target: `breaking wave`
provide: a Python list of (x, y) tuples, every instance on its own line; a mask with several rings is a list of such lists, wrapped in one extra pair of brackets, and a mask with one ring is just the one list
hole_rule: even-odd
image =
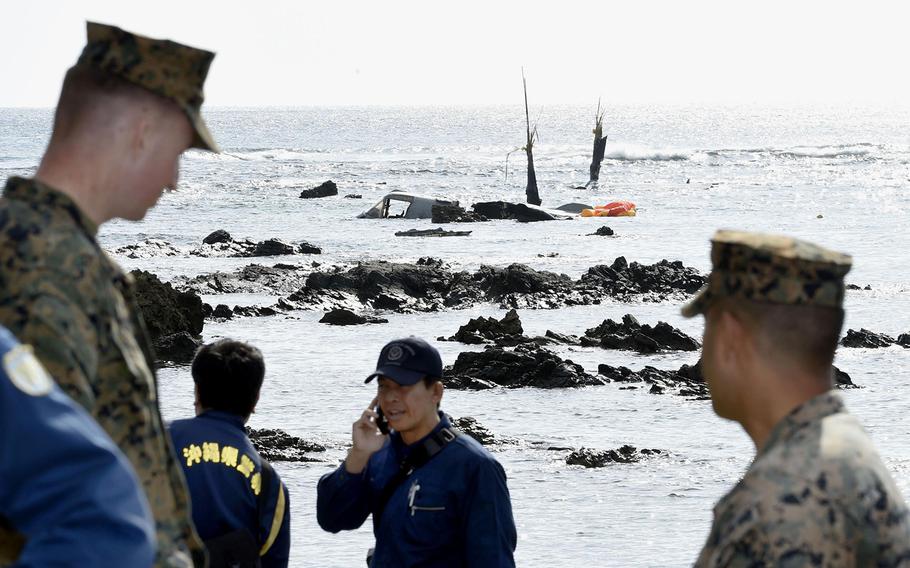
[(608, 143), (605, 153), (604, 158), (623, 161), (678, 161), (689, 160), (692, 156), (691, 152), (681, 150), (665, 149), (653, 149), (630, 144), (618, 144), (614, 145)]

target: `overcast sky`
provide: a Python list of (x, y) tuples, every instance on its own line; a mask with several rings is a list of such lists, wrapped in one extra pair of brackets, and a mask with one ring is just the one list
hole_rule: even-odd
[(461, 0), (453, 2), (374, 0), (301, 1), (161, 0), (140, 3), (120, 0), (57, 1), (43, 0), (3, 0), (0, 4), (0, 106), (54, 106), (63, 72), (75, 61), (84, 43), (84, 20), (92, 20), (217, 51), (206, 87), (208, 105), (442, 104), (520, 103), (521, 99), (520, 66), (526, 67), (532, 103), (590, 103), (601, 95), (607, 102), (860, 103), (905, 104), (909, 101), (910, 13), (906, 2), (762, 1), (642, 1), (610, 2)]

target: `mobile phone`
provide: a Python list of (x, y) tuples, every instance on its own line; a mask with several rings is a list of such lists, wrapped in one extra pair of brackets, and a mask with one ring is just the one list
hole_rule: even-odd
[(388, 435), (390, 431), (389, 425), (387, 420), (381, 408), (378, 404), (374, 409), (377, 415), (376, 422), (377, 427), (383, 435)]

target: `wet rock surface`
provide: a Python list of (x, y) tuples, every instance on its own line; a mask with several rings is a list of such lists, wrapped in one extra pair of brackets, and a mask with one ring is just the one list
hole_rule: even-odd
[[(897, 344), (910, 347), (907, 334), (903, 334), (896, 339), (886, 334), (875, 333), (866, 329), (862, 328), (858, 331), (850, 329), (842, 339), (840, 343), (842, 346), (852, 348), (877, 348), (886, 347)], [(904, 343), (900, 343), (903, 338)]]
[(282, 256), (297, 254), (321, 254), (321, 248), (306, 242), (292, 244), (276, 238), (268, 239), (257, 242), (248, 239), (238, 240), (233, 239), (225, 231), (224, 235), (220, 235), (212, 242), (206, 242), (212, 235), (206, 238), (200, 247), (190, 250), (188, 254), (192, 256), (226, 258), (236, 258)]
[(349, 310), (343, 309), (333, 309), (325, 314), (319, 321), (319, 323), (342, 326), (355, 325), (388, 323), (387, 319), (376, 317), (359, 315)]
[(183, 289), (191, 289), (203, 294), (242, 293), (290, 294), (304, 285), (307, 277), (312, 271), (312, 267), (279, 263), (272, 266), (267, 266), (256, 264), (251, 264), (233, 272), (218, 272), (196, 276), (192, 278), (182, 277), (173, 278), (173, 283)]
[(337, 185), (333, 182), (329, 180), (314, 188), (301, 191), (300, 198), (309, 199), (326, 197), (338, 195)]
[(622, 383), (644, 383), (651, 386), (649, 392), (653, 394), (663, 394), (668, 391), (681, 396), (702, 399), (709, 399), (709, 391), (701, 371), (701, 361), (693, 365), (684, 364), (677, 370), (661, 370), (651, 366), (647, 366), (636, 372), (624, 366), (615, 367), (604, 364), (598, 365), (598, 373), (610, 381)]
[(470, 319), (467, 324), (461, 326), (455, 334), (448, 338), (439, 338), (446, 341), (456, 341), (467, 344), (481, 344), (494, 341), (497, 345), (515, 345), (527, 342), (529, 338), (523, 337), (523, 329), (517, 311), (513, 309), (507, 312), (505, 316), (499, 320), (493, 317), (481, 317)]
[(227, 231), (222, 229), (218, 229), (207, 236), (203, 239), (203, 244), (209, 244), (209, 245), (221, 243), (225, 243), (229, 242), (233, 240), (231, 236)]
[(837, 366), (832, 366), (833, 382), (836, 388), (844, 389), (857, 388), (861, 388), (861, 387), (853, 383), (852, 379), (849, 374), (841, 370)]
[(474, 212), (466, 211), (462, 206), (451, 204), (444, 205), (432, 205), (431, 222), (440, 224), (447, 223), (456, 223), (479, 222), (488, 221), (487, 218)]
[(135, 270), (130, 273), (135, 282), (135, 297), (158, 359), (176, 362), (183, 362), (190, 358), (201, 343), (200, 335), (204, 325), (204, 316), (202, 300), (196, 292), (175, 290), (171, 284), (162, 282), (156, 275), (145, 271)]
[(450, 417), (453, 426), (474, 439), (481, 444), (485, 446), (499, 444), (507, 441), (496, 436), (487, 428), (482, 425), (473, 417), (468, 416), (455, 419)]
[(400, 237), (448, 237), (469, 236), (472, 231), (448, 231), (439, 228), (423, 230), (413, 229), (405, 231), (394, 232), (395, 236)]
[(588, 468), (600, 468), (612, 463), (626, 464), (640, 462), (642, 459), (669, 454), (667, 450), (651, 449), (638, 449), (630, 445), (624, 445), (617, 449), (605, 450), (597, 450), (582, 448), (569, 454), (565, 459), (566, 465), (579, 465)]
[(340, 307), (355, 308), (359, 305), (402, 312), (435, 311), (447, 308), (464, 308), (483, 302), (493, 302), (504, 308), (556, 308), (574, 305), (599, 304), (605, 295), (621, 300), (636, 299), (651, 301), (684, 298), (698, 290), (706, 279), (694, 269), (684, 266), (679, 262), (661, 261), (652, 265), (630, 264), (621, 256), (611, 265), (599, 265), (590, 269), (577, 281), (566, 275), (533, 269), (523, 264), (513, 264), (506, 267), (482, 266), (474, 273), (452, 271), (439, 261), (422, 259), (415, 264), (394, 263), (381, 261), (365, 262), (345, 270), (337, 267), (330, 271), (316, 271), (309, 275), (304, 286), (286, 299), (301, 309), (317, 307)]
[(600, 227), (593, 233), (588, 234), (587, 236), (614, 236), (615, 234), (613, 230), (605, 225)]
[(271, 462), (318, 462), (323, 460), (306, 455), (312, 453), (326, 452), (326, 447), (318, 443), (307, 441), (301, 438), (290, 435), (280, 429), (254, 429), (247, 427), (247, 434), (260, 456)]
[(700, 343), (693, 338), (664, 322), (659, 322), (654, 326), (640, 324), (631, 314), (625, 314), (620, 324), (609, 318), (596, 327), (586, 330), (580, 341), (583, 346), (596, 346), (608, 349), (631, 350), (642, 354), (655, 353), (666, 350), (694, 351), (700, 349)]
[(499, 387), (513, 388), (530, 387), (551, 389), (606, 384), (606, 379), (586, 373), (582, 367), (568, 359), (564, 360), (551, 351), (532, 345), (521, 345), (512, 350), (508, 350), (497, 347), (490, 347), (480, 352), (464, 352), (459, 355), (454, 364), (444, 370), (444, 382), (446, 387), (452, 389), (481, 390)]
[(179, 256), (183, 254), (180, 250), (165, 241), (158, 239), (147, 239), (138, 243), (120, 247), (112, 251), (113, 255), (121, 256), (132, 259), (143, 259), (161, 257)]

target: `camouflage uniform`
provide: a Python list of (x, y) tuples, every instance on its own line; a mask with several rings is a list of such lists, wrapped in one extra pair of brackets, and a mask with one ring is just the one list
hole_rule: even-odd
[(856, 418), (847, 413), (838, 394), (825, 393), (801, 405), (776, 426), (743, 479), (715, 506), (713, 528), (695, 566), (701, 567), (754, 566), (891, 566), (910, 565), (910, 518), (903, 498)]
[[(32, 344), (39, 359), (69, 395), (88, 410), (133, 464), (148, 498), (156, 523), (158, 542), (157, 566), (205, 566), (205, 550), (192, 525), (186, 484), (163, 425), (159, 409), (151, 349), (128, 276), (102, 251), (96, 240), (97, 227), (68, 196), (35, 180), (9, 178), (0, 205), (0, 321), (24, 343)], [(87, 66), (125, 80), (175, 102), (185, 112), (195, 130), (194, 147), (217, 150), (199, 114), (204, 79), (214, 54), (173, 43), (141, 37), (112, 27), (88, 23), (88, 42), (76, 66)], [(0, 521), (0, 549), (17, 537)]]
[[(910, 517), (902, 496), (857, 420), (847, 413), (838, 394), (827, 392), (801, 404), (775, 426), (742, 480), (715, 506), (712, 530), (697, 562), (696, 567), (759, 566), (910, 566)], [(852, 263), (851, 257), (788, 237), (719, 230), (712, 240), (712, 271), (707, 285), (681, 310), (687, 318), (705, 312), (716, 299), (748, 300), (773, 304), (819, 306), (840, 310), (844, 296), (844, 278)]]

